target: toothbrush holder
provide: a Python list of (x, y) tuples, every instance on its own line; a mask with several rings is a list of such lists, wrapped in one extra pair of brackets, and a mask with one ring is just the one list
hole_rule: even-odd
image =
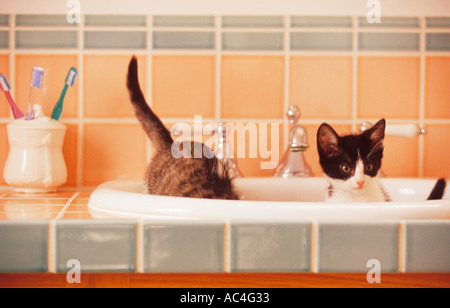
[(14, 121), (7, 126), (8, 137), (10, 146), (9, 154), (4, 169), (4, 179), (16, 192), (33, 193), (40, 193), (53, 192), (67, 181), (67, 170), (62, 151), (63, 142), (66, 130), (66, 126), (58, 121), (45, 117), (28, 121), (23, 118)]

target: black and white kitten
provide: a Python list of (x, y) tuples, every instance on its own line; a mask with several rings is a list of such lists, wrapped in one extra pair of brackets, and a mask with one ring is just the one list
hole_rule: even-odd
[[(379, 180), (379, 172), (383, 158), (385, 130), (386, 123), (383, 118), (371, 128), (358, 135), (349, 135), (341, 137), (337, 134), (331, 126), (325, 123), (320, 126), (317, 133), (317, 144), (320, 161), (323, 170), (328, 178), (330, 183), (327, 201), (334, 202), (376, 202), (391, 201), (388, 195), (383, 188)], [(441, 177), (436, 183), (427, 200), (435, 200), (442, 199), (445, 192), (446, 184), (446, 180)]]
[(386, 121), (382, 119), (371, 128), (358, 135), (351, 135), (340, 137), (330, 125), (323, 123), (319, 128), (317, 134), (317, 144), (320, 161), (323, 170), (330, 182), (327, 201), (336, 202), (377, 202), (390, 201), (389, 197), (383, 188), (379, 180), (379, 172), (381, 165), (383, 156), (385, 131)]

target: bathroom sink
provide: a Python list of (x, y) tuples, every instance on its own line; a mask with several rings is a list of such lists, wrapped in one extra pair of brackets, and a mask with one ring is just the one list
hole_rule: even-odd
[(144, 182), (140, 180), (114, 181), (104, 183), (95, 189), (90, 198), (88, 206), (91, 210), (112, 215), (127, 217), (150, 218), (181, 219), (203, 218), (209, 219), (266, 220), (286, 221), (304, 219), (431, 219), (450, 218), (450, 194), (448, 189), (443, 200), (425, 201), (436, 180), (420, 179), (383, 179), (382, 183), (394, 202), (352, 203), (331, 203), (323, 202), (326, 196), (328, 184), (324, 178), (239, 178), (234, 182), (243, 195), (242, 200), (217, 200), (160, 196), (146, 194)]

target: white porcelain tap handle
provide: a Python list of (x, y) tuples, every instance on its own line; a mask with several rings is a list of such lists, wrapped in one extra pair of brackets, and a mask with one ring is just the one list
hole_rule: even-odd
[[(391, 136), (397, 136), (402, 137), (413, 138), (418, 136), (427, 134), (427, 130), (424, 128), (420, 128), (418, 125), (414, 124), (387, 124), (385, 130), (385, 134)], [(365, 121), (359, 126), (359, 131), (360, 133), (372, 127), (372, 123)]]
[(418, 136), (422, 134), (426, 134), (426, 130), (422, 128), (422, 129), (417, 126), (418, 125), (412, 124), (399, 124), (397, 125), (387, 125), (385, 131), (386, 135), (393, 136), (398, 136), (402, 137), (413, 138)]

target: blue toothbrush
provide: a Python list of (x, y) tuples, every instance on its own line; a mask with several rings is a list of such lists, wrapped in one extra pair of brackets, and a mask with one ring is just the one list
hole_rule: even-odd
[(30, 91), (27, 110), (26, 118), (24, 119), (29, 120), (33, 120), (35, 116), (34, 115), (33, 107), (35, 92), (37, 91), (34, 89), (41, 89), (43, 84), (44, 69), (39, 67), (33, 67), (30, 84)]
[(69, 86), (73, 86), (75, 82), (75, 79), (78, 73), (76, 69), (72, 67), (69, 71), (69, 72), (65, 80), (65, 84), (59, 99), (54, 108), (52, 114), (51, 118), (55, 120), (59, 120), (60, 119), (63, 107), (63, 101), (65, 97), (67, 90)]

